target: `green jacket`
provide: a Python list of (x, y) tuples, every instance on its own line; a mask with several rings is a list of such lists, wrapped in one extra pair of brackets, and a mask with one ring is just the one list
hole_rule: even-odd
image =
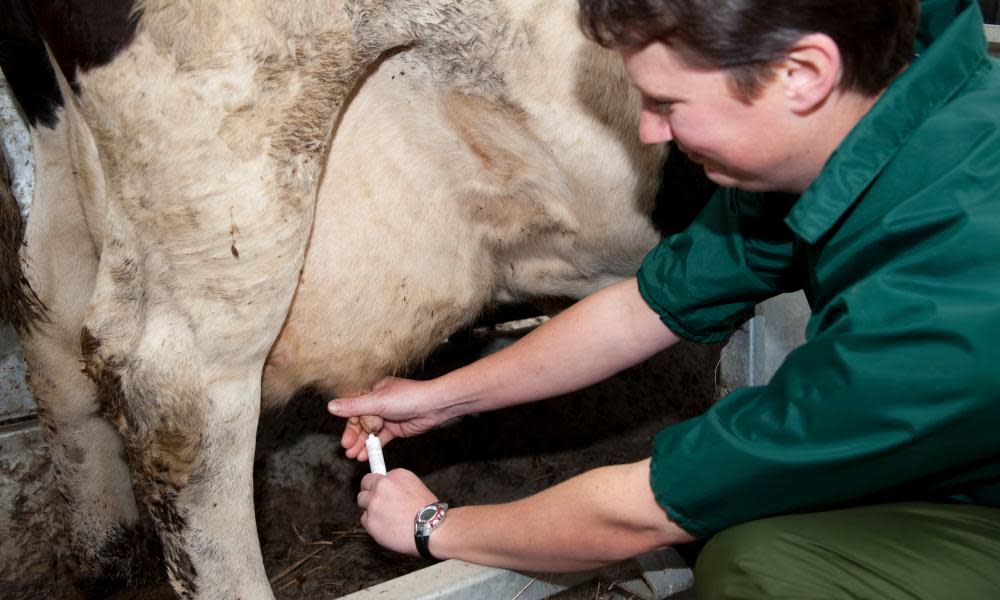
[(812, 308), (806, 343), (791, 353), (768, 385), (741, 389), (726, 396), (703, 415), (663, 430), (654, 441), (650, 481), (658, 501), (678, 524), (694, 535), (705, 535), (754, 518), (861, 503), (913, 499), (1000, 506), (1000, 61), (987, 58), (980, 12), (971, 0), (930, 0), (922, 3), (916, 58), (835, 151), (814, 183), (800, 197), (720, 190), (688, 230), (664, 239), (646, 258), (638, 274), (640, 293), (674, 333), (694, 341), (711, 342), (725, 339), (758, 302), (780, 293), (804, 289)]

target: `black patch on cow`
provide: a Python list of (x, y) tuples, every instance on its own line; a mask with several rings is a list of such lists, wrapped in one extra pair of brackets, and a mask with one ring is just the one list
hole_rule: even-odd
[(33, 12), (25, 0), (0, 0), (0, 66), (16, 99), (20, 105), (29, 123), (34, 127), (40, 122), (53, 128), (56, 123), (56, 111), (63, 101), (52, 66), (46, 53)]
[(92, 334), (88, 328), (84, 327), (81, 331), (81, 350), (84, 363), (83, 372), (96, 384), (99, 409), (102, 415), (125, 435), (124, 425), (134, 422), (128, 418), (126, 411), (128, 407), (122, 388), (120, 377), (114, 368), (122, 365), (108, 365), (100, 354), (101, 341)]
[(672, 235), (686, 229), (701, 211), (719, 186), (707, 178), (702, 167), (691, 160), (671, 142), (667, 154), (652, 216), (653, 225), (662, 236)]
[(55, 112), (64, 102), (42, 40), (48, 44), (60, 68), (73, 88), (77, 89), (77, 70), (84, 71), (109, 63), (133, 38), (138, 17), (134, 12), (134, 0), (41, 0), (30, 2), (23, 0), (0, 0), (0, 65), (31, 126), (40, 122), (52, 127), (56, 122)]
[(13, 194), (11, 177), (7, 157), (2, 145), (0, 145), (0, 319), (9, 323), (20, 333), (28, 332), (35, 324), (45, 320), (46, 309), (31, 287), (23, 273), (21, 257), (19, 253), (23, 243), (24, 225), (18, 204)]
[(76, 68), (85, 71), (107, 64), (130, 43), (134, 35), (138, 17), (134, 12), (134, 0), (43, 0), (32, 3), (42, 36), (48, 43), (62, 71), (73, 84)]
[(163, 543), (163, 553), (168, 575), (175, 586), (175, 590), (181, 598), (194, 598), (197, 593), (197, 570), (189, 554), (183, 546), (184, 534), (188, 525), (186, 517), (178, 511), (176, 503), (176, 494), (158, 488), (156, 497), (147, 497), (147, 507), (156, 525)]
[(122, 590), (137, 590), (163, 581), (162, 570), (163, 554), (159, 539), (151, 528), (138, 523), (113, 527), (98, 548), (77, 549), (80, 557), (76, 560), (85, 562), (74, 567), (74, 584), (85, 598), (107, 598)]

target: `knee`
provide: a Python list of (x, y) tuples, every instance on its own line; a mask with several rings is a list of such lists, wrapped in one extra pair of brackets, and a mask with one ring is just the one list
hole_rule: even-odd
[(783, 576), (778, 567), (782, 562), (780, 557), (788, 554), (789, 541), (765, 520), (741, 524), (715, 534), (706, 544), (698, 556), (695, 569), (695, 579), (698, 600), (772, 598), (775, 580)]
[(172, 473), (168, 481), (185, 479), (201, 450), (202, 439), (206, 428), (206, 416), (195, 387), (196, 379), (189, 380), (179, 373), (164, 373), (153, 361), (128, 358), (106, 353), (100, 341), (85, 327), (80, 335), (86, 373), (97, 386), (98, 403), (102, 416), (114, 426), (122, 437), (129, 453), (131, 465), (140, 475), (164, 471)]

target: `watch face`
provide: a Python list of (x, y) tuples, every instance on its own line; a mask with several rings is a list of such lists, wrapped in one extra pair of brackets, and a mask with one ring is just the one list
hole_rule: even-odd
[(421, 521), (426, 522), (433, 518), (438, 512), (438, 507), (431, 505), (433, 506), (428, 506), (421, 510), (417, 518)]

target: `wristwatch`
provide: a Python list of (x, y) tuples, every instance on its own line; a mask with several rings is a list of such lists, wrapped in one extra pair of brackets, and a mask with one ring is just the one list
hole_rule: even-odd
[(433, 502), (422, 507), (416, 514), (414, 521), (414, 535), (416, 548), (421, 556), (428, 560), (437, 561), (438, 559), (432, 555), (429, 549), (429, 538), (432, 531), (439, 526), (444, 521), (448, 507), (448, 503), (438, 502)]

